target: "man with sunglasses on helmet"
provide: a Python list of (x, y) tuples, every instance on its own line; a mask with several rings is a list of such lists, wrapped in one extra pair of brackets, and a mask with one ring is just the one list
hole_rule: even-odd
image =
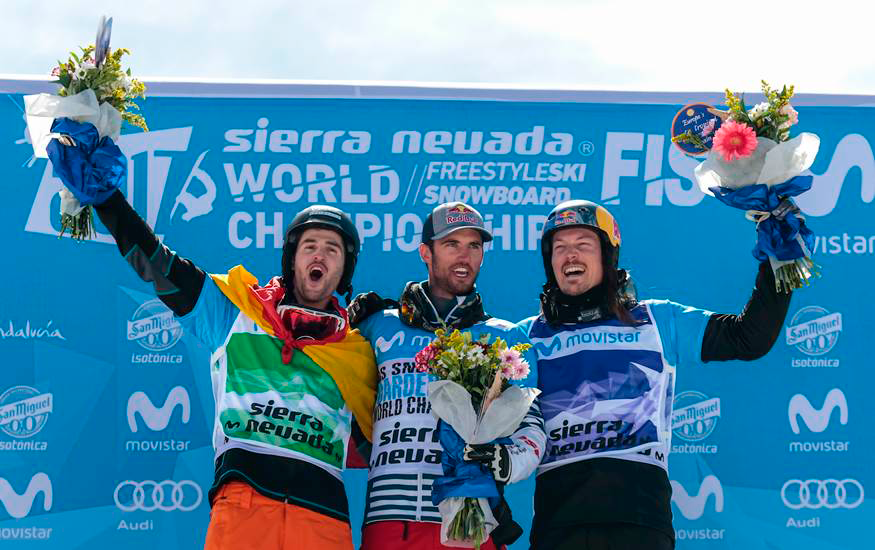
[[(377, 374), (372, 349), (357, 331), (351, 331), (346, 310), (340, 306), (334, 292), (349, 294), (360, 245), (359, 236), (348, 215), (335, 207), (315, 205), (298, 212), (286, 230), (282, 254), (281, 275), (262, 285), (239, 264), (224, 275), (210, 275), (163, 245), (118, 189), (98, 180), (96, 187), (105, 187), (100, 197), (92, 196), (70, 174), (71, 168), (93, 162), (76, 147), (65, 147), (54, 140), (47, 150), (57, 173), (82, 202), (89, 201), (117, 243), (120, 252), (143, 280), (153, 284), (157, 295), (187, 329), (210, 349), (212, 383), (216, 406), (213, 436), (215, 451), (215, 478), (209, 493), (212, 509), (205, 547), (210, 550), (249, 548), (282, 549), (353, 549), (347, 500), (341, 475), (347, 456), (347, 445), (354, 432), (370, 437)], [(123, 173), (127, 162), (117, 147), (102, 145), (104, 155), (114, 156), (113, 163)], [(66, 128), (74, 137), (87, 127), (73, 122)]]
[[(466, 204), (455, 202), (440, 205), (431, 212), (424, 223), (419, 253), (428, 270), (428, 281), (407, 283), (398, 302), (384, 312), (385, 302), (374, 293), (359, 296), (350, 308), (354, 324), (374, 346), (377, 359), (379, 384), (374, 413), (373, 447), (370, 453), (366, 506), (361, 550), (389, 550), (411, 548), (448, 548), (440, 543), (441, 515), (432, 500), (432, 482), (443, 473), (437, 420), (432, 413), (425, 386), (435, 377), (416, 371), (414, 356), (431, 341), (435, 330), (442, 327), (470, 332), (475, 338), (484, 333), (504, 340), (510, 345), (529, 342), (514, 324), (488, 316), (475, 285), (482, 263), (485, 243), (493, 240), (479, 212)], [(493, 475), (501, 491), (504, 484), (522, 480), (533, 472), (543, 454), (545, 437), (537, 400), (508, 444), (489, 444), (466, 448), (464, 458), (482, 463)], [(523, 531), (512, 519), (506, 503), (502, 498), (500, 504), (492, 510), (499, 524), (481, 548), (492, 549), (512, 543)], [(534, 366), (534, 358), (529, 351), (526, 359)]]
[(537, 473), (531, 541), (532, 549), (594, 549), (627, 548), (670, 549), (675, 546), (670, 505), (671, 491), (666, 462), (670, 446), (672, 405), (676, 370), (711, 361), (754, 360), (766, 354), (779, 336), (791, 296), (777, 293), (769, 263), (761, 263), (751, 298), (740, 315), (721, 315), (663, 300), (636, 301), (628, 273), (618, 267), (621, 236), (616, 220), (605, 208), (588, 201), (574, 200), (559, 204), (549, 215), (543, 230), (541, 248), (546, 276), (540, 314), (522, 322), (538, 357), (538, 387), (548, 436), (547, 449)]

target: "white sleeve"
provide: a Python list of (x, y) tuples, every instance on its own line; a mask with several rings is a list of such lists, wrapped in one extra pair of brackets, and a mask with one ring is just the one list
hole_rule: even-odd
[(540, 408), (539, 400), (537, 397), (532, 404), (529, 411), (512, 437), (513, 445), (508, 446), (511, 463), (511, 467), (509, 483), (514, 483), (527, 478), (535, 471), (545, 453), (546, 443), (546, 435), (544, 422)]

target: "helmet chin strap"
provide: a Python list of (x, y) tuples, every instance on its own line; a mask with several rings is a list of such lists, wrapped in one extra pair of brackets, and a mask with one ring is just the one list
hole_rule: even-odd
[(603, 307), (606, 301), (604, 282), (579, 295), (573, 296), (563, 293), (555, 282), (549, 281), (544, 286), (544, 291), (540, 296), (542, 312), (549, 324), (574, 323), (579, 323), (596, 321), (607, 317)]

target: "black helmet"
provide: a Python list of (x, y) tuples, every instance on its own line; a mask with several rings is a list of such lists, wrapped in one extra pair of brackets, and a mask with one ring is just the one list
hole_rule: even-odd
[(346, 250), (343, 274), (337, 287), (336, 291), (341, 294), (346, 294), (348, 299), (351, 295), (352, 291), (351, 283), (361, 245), (360, 239), (356, 228), (348, 214), (337, 208), (325, 205), (314, 205), (304, 209), (296, 215), (286, 229), (282, 258), (282, 265), (283, 283), (287, 290), (291, 288), (294, 275), (294, 257), (297, 245), (297, 241), (303, 231), (310, 228), (321, 228), (335, 231), (340, 234), (344, 242)]
[(551, 259), (552, 253), (552, 236), (556, 231), (569, 227), (586, 227), (595, 231), (601, 242), (605, 265), (615, 269), (618, 265), (621, 237), (619, 227), (615, 219), (607, 209), (595, 203), (584, 200), (570, 200), (559, 204), (549, 214), (543, 228), (541, 240), (541, 249), (545, 272), (548, 282), (555, 282)]

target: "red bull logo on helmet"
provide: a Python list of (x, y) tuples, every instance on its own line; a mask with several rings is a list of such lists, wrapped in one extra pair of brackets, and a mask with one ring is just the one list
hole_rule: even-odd
[(576, 223), (577, 221), (577, 213), (573, 210), (565, 210), (558, 213), (555, 220), (555, 225), (559, 226)]

